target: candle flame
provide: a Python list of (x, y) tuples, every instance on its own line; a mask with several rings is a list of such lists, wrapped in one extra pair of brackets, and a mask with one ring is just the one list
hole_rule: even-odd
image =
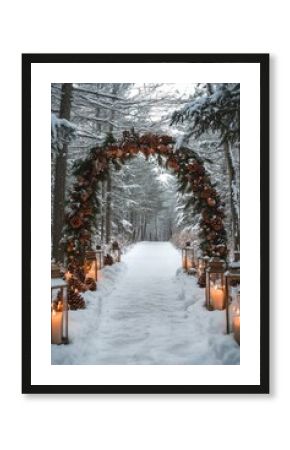
[(214, 284), (214, 289), (217, 290), (223, 290), (221, 286), (215, 285)]

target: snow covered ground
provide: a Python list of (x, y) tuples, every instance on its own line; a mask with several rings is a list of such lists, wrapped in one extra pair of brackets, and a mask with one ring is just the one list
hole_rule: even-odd
[(199, 288), (194, 277), (184, 274), (180, 269), (181, 258), (180, 252), (167, 242), (142, 242), (135, 245), (123, 258), (122, 262), (101, 270), (101, 279), (96, 292), (88, 292), (84, 295), (88, 306), (86, 310), (69, 312), (69, 345), (52, 346), (52, 364), (239, 364), (241, 350), (232, 337), (225, 335), (225, 312), (221, 311), (208, 312), (204, 307), (204, 289)]

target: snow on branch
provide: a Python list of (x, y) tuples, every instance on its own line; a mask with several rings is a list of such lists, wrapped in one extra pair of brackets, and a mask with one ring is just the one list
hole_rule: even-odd
[(222, 142), (226, 141), (234, 143), (239, 141), (240, 129), (240, 85), (233, 83), (217, 84), (213, 89), (212, 84), (210, 91), (198, 91), (193, 100), (184, 107), (173, 113), (172, 118), (171, 125), (186, 122), (189, 124), (187, 134), (199, 137), (208, 131), (215, 132), (219, 132)]
[(115, 100), (126, 101), (125, 99), (112, 94), (105, 93), (97, 91), (92, 91), (85, 88), (82, 88), (77, 85), (78, 84), (73, 84), (74, 91), (84, 92), (85, 93), (102, 97), (113, 99)]
[(77, 130), (75, 125), (66, 119), (62, 118), (58, 118), (53, 112), (51, 115), (51, 139), (52, 147), (56, 149), (62, 148), (63, 143), (72, 141), (71, 140), (77, 136), (76, 135)]

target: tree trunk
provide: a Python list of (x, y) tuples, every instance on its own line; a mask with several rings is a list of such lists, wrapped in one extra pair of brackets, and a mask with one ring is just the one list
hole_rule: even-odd
[[(66, 182), (67, 160), (68, 144), (64, 143), (62, 148), (58, 150), (55, 167), (54, 199), (53, 202), (53, 223), (52, 242), (53, 240), (52, 257), (59, 262), (63, 262), (64, 258), (64, 247), (60, 242), (62, 235), (64, 225), (65, 209), (65, 196)], [(70, 121), (72, 92), (73, 88), (71, 83), (64, 83), (62, 86), (62, 92), (59, 117)]]
[(231, 230), (233, 245), (233, 250), (239, 250), (239, 221), (234, 202), (233, 183), (235, 176), (235, 170), (234, 170), (232, 158), (230, 154), (230, 147), (228, 142), (224, 142), (224, 149), (225, 157), (227, 165), (228, 177), (228, 181), (230, 197), (230, 216)]
[(132, 242), (135, 242), (136, 240), (136, 215), (134, 210), (133, 209), (130, 213), (130, 221), (132, 225)]
[(144, 217), (143, 232), (143, 240), (148, 240), (146, 239), (146, 235), (147, 223), (146, 216)]
[[(111, 170), (109, 167), (108, 172), (107, 178), (107, 182), (106, 209), (106, 244), (109, 244), (111, 240), (112, 230), (112, 185)], [(118, 88), (119, 88), (117, 84), (113, 84), (112, 94), (116, 94), (118, 92)], [(109, 126), (109, 132), (113, 133), (113, 126), (111, 123)], [(114, 111), (112, 108), (111, 113), (111, 120), (115, 119), (114, 118)]]
[[(105, 183), (103, 180), (101, 183), (101, 198), (100, 213), (101, 214), (96, 216), (96, 226), (97, 233), (100, 233), (101, 244), (102, 243), (104, 242), (104, 237), (105, 221), (104, 217), (105, 211), (104, 205), (105, 199)], [(102, 122), (96, 122), (96, 133), (97, 135), (101, 134), (102, 130)], [(102, 117), (101, 108), (97, 107), (96, 110), (96, 118), (98, 118)], [(102, 85), (98, 84), (95, 86), (99, 89)], [(97, 220), (98, 216), (99, 220)]]
[(155, 214), (155, 241), (158, 241), (158, 224), (157, 217)]
[(110, 169), (109, 167), (107, 178), (107, 185), (106, 206), (106, 244), (109, 244), (111, 240), (112, 216), (111, 204), (112, 196), (111, 198), (112, 192), (112, 182)]
[(105, 234), (105, 207), (106, 189), (105, 183), (106, 182), (102, 181), (101, 188), (101, 231), (101, 240), (102, 244), (104, 242)]

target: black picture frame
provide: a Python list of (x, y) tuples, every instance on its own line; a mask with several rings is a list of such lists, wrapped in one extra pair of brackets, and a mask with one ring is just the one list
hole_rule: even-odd
[[(23, 154), (22, 165), (22, 393), (43, 394), (211, 394), (269, 394), (269, 58), (269, 54), (22, 54), (22, 150)], [(31, 64), (36, 63), (103, 63), (234, 63), (260, 64), (260, 224), (260, 257), (261, 263), (260, 282), (260, 384), (254, 385), (130, 385), (32, 385), (31, 380)]]

